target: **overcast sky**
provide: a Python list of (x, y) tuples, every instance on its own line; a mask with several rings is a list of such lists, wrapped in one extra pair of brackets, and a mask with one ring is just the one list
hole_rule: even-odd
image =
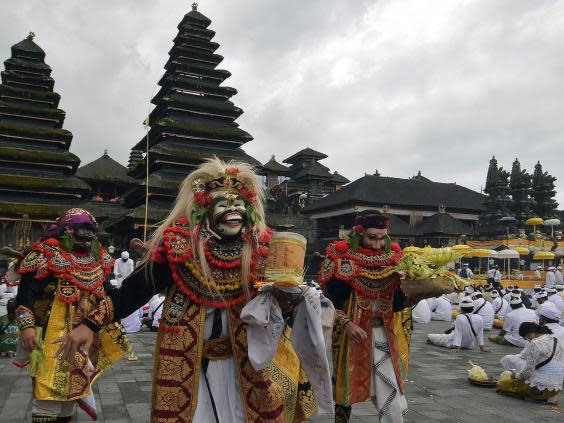
[[(557, 189), (564, 182), (564, 1), (542, 0), (299, 0), (202, 0), (197, 9), (210, 18), (224, 61), (219, 65), (233, 74), (225, 83), (240, 91), (232, 100), (245, 111), (237, 123), (256, 138), (244, 149), (263, 163), (274, 153), (279, 162), (307, 145), (330, 156), (322, 163), (352, 180), (377, 169), (384, 176), (409, 177), (421, 170), (423, 175), (439, 182), (455, 182), (479, 191), (484, 184), (489, 159), (494, 154), (502, 167), (509, 169), (516, 156), (530, 172), (539, 159), (545, 170), (558, 178)], [(47, 53), (46, 61), (52, 68), (56, 91), (62, 95), (61, 108), (67, 112), (65, 127), (75, 133), (71, 151), (79, 156), (84, 164), (98, 158), (106, 147), (112, 157), (125, 164), (131, 147), (145, 134), (141, 123), (149, 110), (149, 101), (162, 74), (179, 21), (190, 9), (190, 0), (1, 0), (0, 29), (0, 59), (9, 58), (10, 46), (23, 39), (30, 30), (36, 32), (36, 41)], [(559, 190), (557, 200), (564, 209), (564, 194)]]

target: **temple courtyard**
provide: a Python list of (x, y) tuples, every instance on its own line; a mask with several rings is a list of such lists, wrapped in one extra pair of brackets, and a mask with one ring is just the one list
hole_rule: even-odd
[[(486, 422), (564, 422), (564, 407), (562, 411), (541, 404), (502, 396), (495, 393), (495, 389), (469, 385), (466, 378), (469, 359), (480, 365), (491, 375), (498, 375), (500, 371), (499, 358), (508, 353), (517, 353), (517, 349), (505, 346), (493, 345), (493, 353), (482, 353), (478, 351), (455, 353), (425, 344), (426, 334), (442, 332), (451, 326), (451, 322), (432, 322), (427, 325), (417, 325), (414, 330), (411, 349), (411, 364), (406, 391), (410, 410), (404, 422)], [(153, 352), (156, 335), (151, 332), (142, 332), (130, 336), (140, 360), (133, 362), (123, 360), (102, 376), (94, 387), (98, 408), (98, 420), (105, 423), (148, 422), (150, 413), (151, 387), (153, 360)], [(10, 360), (3, 357), (0, 361), (0, 422), (17, 422), (30, 421), (31, 382), (26, 370), (20, 370), (10, 364)], [(352, 422), (378, 422), (371, 402), (354, 406)], [(79, 410), (77, 422), (91, 421), (85, 413)], [(331, 417), (315, 417), (311, 422), (332, 422)], [(560, 404), (564, 405), (564, 397), (560, 396)]]

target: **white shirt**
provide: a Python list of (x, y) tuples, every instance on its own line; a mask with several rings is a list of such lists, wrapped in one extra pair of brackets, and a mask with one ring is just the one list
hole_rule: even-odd
[[(452, 333), (452, 344), (447, 346), (450, 348), (457, 347), (471, 349), (475, 347), (475, 340), (477, 337), (478, 346), (484, 345), (483, 336), (483, 321), (480, 315), (467, 313), (462, 313), (455, 318), (454, 329)], [(467, 316), (471, 319), (472, 325), (477, 336), (475, 337), (470, 326)]]
[(139, 332), (142, 322), (143, 313), (142, 308), (140, 308), (125, 318), (121, 319), (121, 322), (124, 327), (126, 333), (134, 333)]
[(538, 318), (534, 310), (523, 307), (513, 310), (506, 315), (504, 322), (503, 330), (506, 332), (505, 339), (512, 344), (519, 347), (525, 347), (529, 342), (519, 335), (519, 327), (524, 322), (533, 322), (538, 323)]
[(452, 319), (452, 306), (450, 302), (443, 296), (435, 298), (427, 299), (427, 301), (431, 300), (433, 301), (428, 303), (432, 313), (432, 320), (451, 321)]
[(161, 317), (164, 304), (165, 297), (156, 293), (149, 302), (150, 310), (149, 315), (152, 319), (152, 327), (159, 327), (159, 321)]
[(134, 271), (134, 263), (132, 259), (128, 259), (125, 263), (120, 257), (119, 259), (115, 260), (114, 267), (114, 273), (118, 287), (120, 287), (123, 280), (130, 274)]
[(564, 279), (561, 272), (558, 270), (557, 270), (554, 272), (555, 276), (556, 285), (559, 285), (564, 284)]
[(511, 311), (511, 308), (509, 304), (504, 298), (498, 297), (494, 299), (493, 298), (492, 304), (494, 311), (494, 313), (499, 319), (504, 320), (506, 315)]
[(480, 315), (483, 320), (483, 330), (491, 330), (493, 327), (494, 313), (494, 309), (491, 303), (484, 300), (484, 298), (478, 298), (474, 303), (474, 313)]
[(564, 312), (564, 300), (556, 293), (557, 294), (552, 294), (552, 295), (548, 297), (548, 301), (549, 301), (556, 305), (556, 306), (560, 312)]
[(553, 288), (556, 283), (556, 279), (555, 272), (551, 271), (549, 271), (546, 273), (545, 284), (545, 288)]
[(501, 274), (499, 270), (495, 269), (491, 269), (487, 271), (487, 277), (490, 278), (494, 278), (495, 281), (499, 283), (500, 281), (501, 283)]
[(557, 339), (564, 344), (564, 327), (560, 326), (559, 323), (548, 323), (544, 325), (549, 328)]
[(430, 322), (431, 318), (431, 311), (429, 307), (429, 304), (425, 299), (418, 302), (416, 306), (412, 310), (412, 318), (414, 322), (419, 323), (426, 324)]

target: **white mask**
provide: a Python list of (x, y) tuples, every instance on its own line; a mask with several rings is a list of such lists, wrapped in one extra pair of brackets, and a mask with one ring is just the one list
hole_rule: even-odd
[(243, 227), (246, 220), (246, 202), (240, 197), (228, 196), (220, 198), (213, 206), (211, 222), (212, 230), (222, 237), (231, 237), (239, 235)]

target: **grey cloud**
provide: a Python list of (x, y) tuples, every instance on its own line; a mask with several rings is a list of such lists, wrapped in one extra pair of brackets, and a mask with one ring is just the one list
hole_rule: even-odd
[[(417, 0), (344, 1), (330, 0), (289, 1), (245, 0), (233, 1), (203, 0), (198, 9), (211, 19), (224, 61), (220, 66), (234, 75), (225, 82), (240, 92), (232, 100), (246, 112), (237, 122), (256, 138), (245, 149), (264, 163), (273, 153), (281, 160), (306, 145), (330, 155), (323, 163), (352, 179), (378, 168), (383, 175), (405, 177), (421, 172), (432, 179), (462, 184), (477, 190), (484, 184), (488, 161), (494, 153), (502, 166), (508, 169), (516, 156), (530, 172), (538, 159), (557, 179), (558, 187), (564, 179), (562, 156), (564, 125), (564, 83), (561, 77), (564, 65), (563, 3), (548, 0), (460, 1), (451, 0), (424, 2)], [(76, 134), (72, 149), (85, 163), (98, 157), (106, 147), (116, 159), (126, 163), (130, 148), (145, 134), (141, 124), (149, 109), (148, 102), (161, 75), (180, 20), (190, 7), (190, 2), (178, 0), (73, 1), (69, 0), (3, 0), (3, 13), (0, 17), (0, 59), (9, 57), (9, 47), (20, 40), (31, 30), (36, 31), (38, 43), (45, 49), (67, 117), (65, 126)], [(564, 206), (564, 196), (559, 193), (558, 201)]]

